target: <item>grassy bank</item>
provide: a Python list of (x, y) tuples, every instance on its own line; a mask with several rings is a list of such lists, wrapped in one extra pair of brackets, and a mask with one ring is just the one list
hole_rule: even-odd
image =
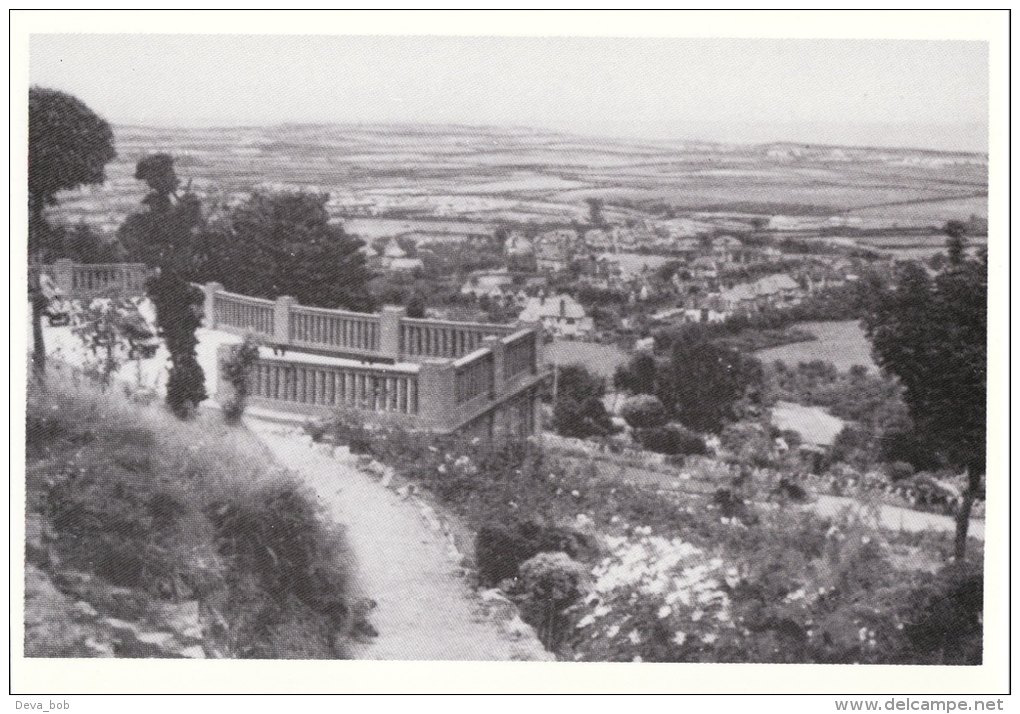
[(65, 598), (79, 615), (59, 624), (59, 607), (33, 612), (31, 600), (26, 606), (26, 622), (61, 630), (61, 637), (34, 638), (32, 626), (26, 629), (26, 653), (42, 656), (175, 656), (171, 639), (191, 642), (190, 656), (269, 658), (327, 658), (344, 656), (350, 585), (350, 560), (338, 531), (320, 517), (313, 496), (274, 463), (260, 442), (243, 429), (226, 427), (218, 415), (201, 415), (189, 423), (176, 420), (159, 405), (137, 406), (114, 390), (103, 392), (66, 370), (52, 369), (45, 387), (29, 384), (27, 415), (27, 564), (51, 599)]

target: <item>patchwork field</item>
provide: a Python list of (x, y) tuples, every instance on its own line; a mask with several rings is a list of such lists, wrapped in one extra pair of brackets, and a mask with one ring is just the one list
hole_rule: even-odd
[(116, 159), (107, 168), (107, 185), (61, 195), (51, 216), (69, 223), (84, 219), (111, 231), (138, 205), (146, 190), (133, 176), (137, 160), (148, 153), (167, 152), (175, 157), (180, 175), (203, 192), (230, 201), (258, 186), (331, 192), (336, 216), (398, 215), (568, 223), (583, 214), (584, 199), (592, 197), (637, 203), (666, 202), (678, 210), (771, 214), (789, 212), (822, 215), (848, 212), (870, 225), (937, 226), (952, 218), (986, 215), (987, 159), (985, 155), (912, 150), (849, 148), (776, 144), (742, 146), (676, 141), (644, 141), (574, 136), (543, 130), (508, 127), (376, 125), (283, 125), (203, 129), (115, 126)]

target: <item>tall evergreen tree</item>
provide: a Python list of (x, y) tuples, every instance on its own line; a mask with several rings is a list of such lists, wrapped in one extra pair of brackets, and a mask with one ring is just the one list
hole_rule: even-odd
[(208, 273), (230, 290), (267, 299), (289, 294), (303, 304), (355, 310), (371, 310), (373, 305), (366, 287), (371, 277), (361, 250), (364, 242), (345, 233), (341, 226), (330, 222), (326, 204), (329, 195), (298, 192), (256, 193), (230, 213), (228, 220), (212, 228), (207, 234), (211, 246), (213, 266)]
[(174, 170), (172, 156), (154, 153), (138, 161), (135, 177), (149, 184), (151, 191), (143, 200), (147, 210), (131, 215), (119, 230), (120, 241), (133, 258), (156, 270), (147, 282), (147, 292), (156, 309), (158, 327), (170, 354), (171, 367), (167, 385), (167, 404), (178, 417), (187, 418), (207, 395), (204, 384), (204, 374), (197, 360), (197, 330), (200, 325), (204, 296), (188, 282), (200, 275), (207, 261), (201, 234), (202, 214), (200, 200), (189, 191), (177, 196), (179, 181)]
[(915, 424), (917, 438), (943, 462), (966, 470), (968, 477), (967, 489), (957, 516), (955, 552), (958, 559), (965, 557), (970, 515), (974, 500), (982, 494), (985, 467), (987, 390), (987, 254), (983, 252), (976, 260), (960, 256), (959, 263), (951, 263), (932, 280), (918, 264), (910, 263), (901, 268), (894, 286), (879, 294), (865, 320), (866, 329), (872, 341), (877, 362), (900, 379), (904, 386), (904, 398)]
[(656, 394), (677, 420), (695, 431), (717, 432), (729, 421), (740, 418), (740, 404), (758, 400), (763, 376), (761, 365), (756, 359), (744, 355), (737, 350), (719, 345), (693, 333), (691, 338), (675, 342), (668, 362), (656, 370)]

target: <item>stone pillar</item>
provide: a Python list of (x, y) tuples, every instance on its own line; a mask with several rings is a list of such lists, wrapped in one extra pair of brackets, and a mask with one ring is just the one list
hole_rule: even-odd
[(529, 393), (530, 405), (531, 405), (533, 422), (532, 427), (532, 434), (540, 435), (543, 429), (542, 418), (543, 413), (542, 408), (542, 404), (540, 394), (540, 390), (536, 388)]
[(531, 372), (533, 374), (537, 374), (542, 371), (543, 363), (543, 354), (545, 339), (545, 335), (541, 322), (529, 322), (519, 321), (516, 326), (519, 329), (530, 329), (534, 332), (535, 350), (535, 356)]
[(406, 308), (402, 306), (387, 305), (382, 307), (380, 315), (379, 349), (382, 355), (399, 361), (401, 354), (400, 336), (401, 332), (401, 320), (406, 317)]
[(216, 329), (215, 298), (216, 293), (223, 290), (223, 285), (217, 282), (205, 283), (203, 289), (205, 297), (204, 302), (204, 326), (208, 329)]
[(493, 357), (493, 378), (490, 390), (490, 398), (495, 399), (502, 395), (505, 390), (505, 346), (502, 341), (502, 337), (492, 336), (488, 336), (482, 339), (483, 346), (489, 349)]
[(281, 296), (276, 299), (274, 307), (274, 320), (273, 343), (280, 345), (287, 345), (290, 341), (290, 315), (292, 306), (297, 304), (296, 298), (289, 296)]
[(444, 430), (455, 421), (457, 406), (454, 395), (455, 379), (455, 371), (451, 361), (439, 359), (426, 359), (421, 363), (418, 378), (418, 413), (424, 428)]
[(74, 264), (72, 260), (63, 258), (55, 261), (53, 271), (53, 279), (55, 284), (66, 298), (71, 298), (74, 292), (73, 279), (73, 272)]

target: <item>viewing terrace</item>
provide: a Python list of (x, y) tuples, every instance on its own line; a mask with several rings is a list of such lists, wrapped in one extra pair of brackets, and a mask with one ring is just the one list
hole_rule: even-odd
[[(194, 286), (204, 291), (204, 328), (240, 336), (253, 335), (261, 345), (259, 359), (252, 369), (249, 405), (306, 416), (325, 416), (341, 408), (358, 413), (368, 421), (442, 433), (462, 432), (485, 437), (500, 435), (526, 436), (537, 431), (539, 390), (543, 377), (540, 326), (529, 324), (508, 325), (407, 318), (404, 307), (386, 306), (378, 313), (362, 313), (305, 306), (286, 296), (270, 300), (230, 293), (217, 283)], [(145, 267), (131, 264), (116, 266), (74, 265), (62, 261), (41, 268), (70, 299), (90, 299), (110, 290), (143, 294)], [(216, 397), (221, 402), (229, 396), (229, 382), (217, 378)], [(231, 345), (220, 345), (218, 359), (221, 364)]]

